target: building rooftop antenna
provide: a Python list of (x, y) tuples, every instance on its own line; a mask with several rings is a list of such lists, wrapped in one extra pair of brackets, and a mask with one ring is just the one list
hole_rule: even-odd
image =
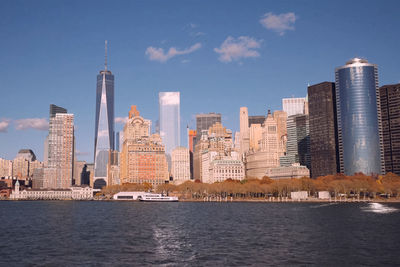
[(105, 40), (105, 71), (107, 71), (107, 40)]

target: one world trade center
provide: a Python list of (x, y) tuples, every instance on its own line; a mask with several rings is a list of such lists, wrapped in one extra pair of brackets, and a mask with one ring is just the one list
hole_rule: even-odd
[(94, 159), (94, 177), (93, 181), (95, 189), (100, 189), (107, 184), (107, 168), (109, 157), (109, 151), (114, 149), (114, 75), (107, 68), (107, 41), (105, 41), (105, 67), (97, 76), (96, 107), (95, 130)]

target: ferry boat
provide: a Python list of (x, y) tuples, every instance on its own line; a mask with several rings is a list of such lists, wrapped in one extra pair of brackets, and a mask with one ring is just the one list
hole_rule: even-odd
[(164, 196), (160, 194), (145, 194), (137, 197), (139, 201), (148, 202), (179, 202), (178, 197), (166, 196)]

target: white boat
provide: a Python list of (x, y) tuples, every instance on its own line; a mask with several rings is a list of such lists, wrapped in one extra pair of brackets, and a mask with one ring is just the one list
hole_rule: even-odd
[(179, 202), (178, 197), (166, 196), (164, 196), (160, 194), (144, 194), (140, 196), (138, 196), (138, 200), (140, 201), (147, 202)]

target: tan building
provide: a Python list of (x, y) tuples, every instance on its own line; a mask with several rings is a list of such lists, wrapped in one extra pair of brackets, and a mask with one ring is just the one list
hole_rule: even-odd
[[(57, 111), (52, 112), (52, 109), (50, 109), (49, 133), (46, 142), (48, 146), (47, 151), (47, 167), (54, 170), (44, 171), (44, 179), (48, 179), (43, 183), (50, 188), (59, 189), (72, 187), (73, 179), (74, 147), (74, 115), (66, 113), (56, 113)], [(53, 178), (54, 171), (56, 169), (56, 174)]]
[(12, 162), (11, 160), (7, 160), (2, 158), (0, 158), (0, 177), (7, 177), (12, 176), (13, 169), (12, 166)]
[(22, 179), (26, 179), (29, 175), (29, 160), (23, 157), (17, 157), (13, 160), (12, 169), (12, 175), (13, 177), (17, 177)]
[(240, 110), (240, 149), (241, 154), (244, 154), (248, 152), (250, 147), (249, 127), (249, 120), (248, 111), (247, 107), (241, 107)]
[(107, 185), (116, 185), (120, 184), (120, 177), (119, 158), (119, 154), (120, 154), (117, 150), (111, 151), (110, 149), (109, 154), (109, 158), (107, 168)]
[(189, 149), (185, 147), (177, 147), (172, 151), (171, 156), (171, 172), (173, 179), (173, 183), (176, 184), (180, 184), (186, 181), (190, 180), (190, 160)]
[(249, 129), (249, 133), (250, 139), (249, 137), (250, 145), (250, 150), (253, 151), (258, 151), (260, 148), (260, 142), (262, 138), (263, 130), (262, 125), (260, 124), (252, 124)]
[(129, 115), (128, 122), (125, 124), (124, 129), (122, 151), (120, 157), (120, 179), (122, 184), (127, 183), (149, 183), (153, 185), (163, 184), (169, 179), (167, 161), (165, 153), (165, 148), (162, 143), (161, 138), (158, 134), (149, 135), (150, 129), (149, 131), (150, 124), (140, 116), (139, 112), (136, 108), (136, 106), (132, 106)]
[(210, 169), (209, 171), (210, 175), (209, 183), (220, 182), (224, 181), (228, 179), (237, 180), (243, 180), (245, 177), (245, 170), (243, 162), (239, 160), (235, 160), (229, 157), (223, 157), (225, 158), (215, 160), (211, 162)]
[[(280, 165), (279, 158), (284, 155), (286, 146), (286, 113), (282, 111), (275, 111), (273, 115), (268, 110), (268, 114), (261, 128), (262, 132), (261, 138), (258, 142), (259, 147), (246, 154), (246, 173), (247, 177), (262, 178), (265, 174), (267, 168), (277, 167)], [(251, 143), (255, 143), (253, 139)]]
[(298, 163), (296, 163), (291, 166), (287, 167), (282, 167), (268, 168), (265, 173), (265, 175), (272, 179), (285, 179), (296, 178), (298, 179), (304, 177), (310, 177), (310, 173), (309, 169), (305, 166), (302, 166)]
[(207, 172), (208, 167), (203, 166), (203, 162), (208, 161), (203, 157), (209, 157), (202, 155), (206, 153), (215, 152), (219, 157), (230, 156), (232, 151), (233, 144), (232, 137), (232, 131), (224, 127), (220, 122), (215, 122), (208, 130), (203, 130), (201, 136), (200, 141), (197, 142), (193, 158), (194, 166), (194, 178), (204, 182), (208, 180), (209, 174), (203, 174), (203, 171)]
[(81, 184), (82, 173), (84, 170), (86, 163), (86, 161), (75, 161), (74, 163), (73, 176), (74, 184), (80, 186)]
[(29, 177), (32, 177), (35, 170), (36, 169), (44, 168), (42, 167), (44, 166), (43, 162), (41, 162), (37, 160), (29, 162)]

